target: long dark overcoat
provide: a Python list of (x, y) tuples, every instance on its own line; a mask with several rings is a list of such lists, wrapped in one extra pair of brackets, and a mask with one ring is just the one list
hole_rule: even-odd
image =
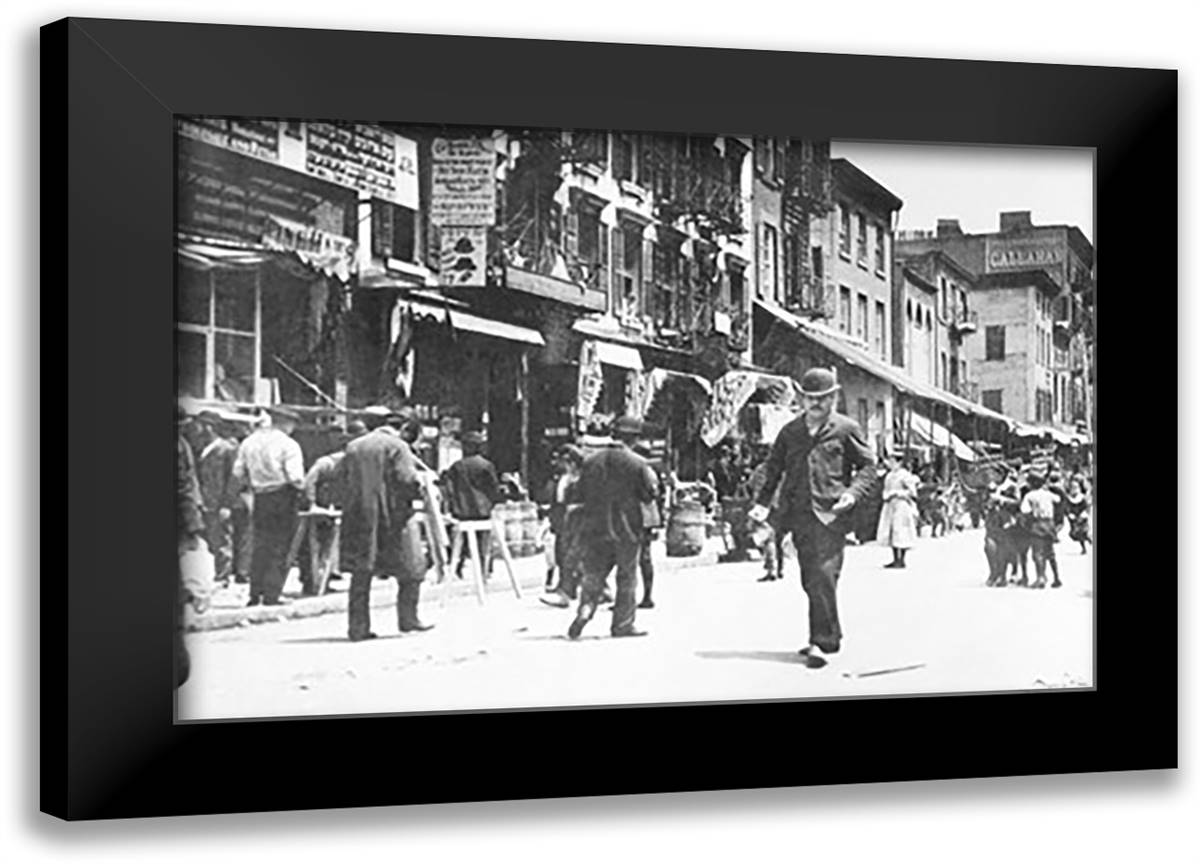
[(348, 571), (384, 574), (411, 581), (418, 581), (424, 576), (425, 568), (417, 526), (413, 519), (413, 501), (420, 496), (420, 487), (415, 461), (407, 444), (391, 427), (382, 427), (349, 443), (339, 469), (345, 497), (342, 530), (342, 567)]

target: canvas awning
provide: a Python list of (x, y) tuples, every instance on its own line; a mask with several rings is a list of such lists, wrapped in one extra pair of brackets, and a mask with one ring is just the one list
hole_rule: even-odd
[(644, 368), (640, 352), (633, 347), (597, 339), (595, 343), (598, 357), (601, 363), (635, 371), (643, 371)]
[(496, 338), (537, 346), (545, 346), (545, 341), (538, 331), (523, 326), (500, 321), (453, 309), (447, 312), (451, 326), (456, 329), (468, 331)]
[(973, 449), (943, 425), (929, 419), (914, 411), (911, 415), (912, 429), (920, 438), (934, 446), (945, 448), (951, 446), (956, 457), (965, 461), (975, 461), (977, 457)]
[(1011, 418), (943, 390), (915, 380), (901, 369), (813, 323), (798, 317), (776, 306), (756, 300), (757, 305), (780, 321), (791, 326), (800, 334), (836, 355), (845, 362), (891, 384), (898, 390), (920, 398), (935, 401), (949, 406), (961, 412), (1001, 422), (1011, 428), (1014, 422)]
[(347, 283), (353, 274), (353, 259), (335, 255), (322, 255), (307, 251), (268, 246), (269, 245), (212, 239), (197, 236), (177, 234), (176, 253), (194, 266), (206, 270), (217, 268), (241, 268), (258, 266), (269, 261), (294, 268), (297, 274), (305, 273), (320, 274)]

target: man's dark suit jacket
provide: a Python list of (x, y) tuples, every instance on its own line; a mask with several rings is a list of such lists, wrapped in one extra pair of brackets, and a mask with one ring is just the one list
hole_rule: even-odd
[(620, 543), (641, 543), (644, 528), (643, 505), (653, 502), (655, 491), (655, 479), (647, 462), (623, 444), (617, 444), (588, 456), (584, 461), (579, 482), (579, 492), (583, 502), (582, 534), (589, 539), (605, 539)]
[(833, 512), (833, 506), (843, 493), (850, 492), (858, 502), (865, 498), (875, 480), (875, 459), (857, 422), (843, 415), (832, 413), (823, 427), (816, 432), (815, 440), (811, 437), (803, 414), (785, 425), (776, 439), (766, 464), (766, 477), (756, 497), (756, 503), (768, 507), (781, 477), (783, 482), (779, 497), (779, 523), (784, 526), (790, 526), (800, 514), (791, 511), (803, 470), (799, 461), (807, 450), (807, 469), (812, 512), (827, 527), (840, 515)]
[(444, 484), (451, 513), (456, 519), (483, 520), (491, 518), (493, 505), (501, 499), (496, 467), (482, 455), (475, 454), (456, 461), (444, 473)]

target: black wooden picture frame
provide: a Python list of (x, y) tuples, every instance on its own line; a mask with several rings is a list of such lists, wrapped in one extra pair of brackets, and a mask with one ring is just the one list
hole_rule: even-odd
[[(41, 587), (41, 809), (65, 820), (1172, 768), (1177, 766), (1177, 593), (1173, 560), (1149, 561), (1142, 538), (1153, 532), (1162, 550), (1175, 522), (1176, 374), (1172, 315), (1123, 317), (1121, 293), (1150, 289), (1169, 311), (1177, 282), (1177, 75), (1172, 71), (64, 18), (42, 32), (42, 281), (48, 297), (67, 289), (65, 333), (54, 304), (46, 305), (45, 345), (68, 354), (66, 389), (68, 448), (47, 464), (49, 478), (66, 474), (67, 496), (44, 495), (47, 526), (70, 521), (66, 544), (48, 531)], [(173, 725), (172, 622), (176, 588), (171, 496), (174, 470), (172, 312), (175, 113), (769, 134), (894, 141), (1090, 147), (1096, 150), (1096, 238), (1109, 302), (1097, 321), (1104, 388), (1097, 400), (1097, 491), (1096, 688), (1089, 691), (508, 712)], [(260, 765), (212, 794), (203, 780), (206, 767), (231, 760)], [(413, 777), (375, 769), (403, 742), (412, 742)], [(551, 738), (563, 742), (559, 760), (509, 742)], [(327, 747), (320, 760), (276, 756)]]

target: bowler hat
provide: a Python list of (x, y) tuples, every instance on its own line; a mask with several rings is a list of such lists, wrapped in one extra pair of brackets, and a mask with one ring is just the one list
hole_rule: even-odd
[(806, 371), (802, 377), (800, 384), (800, 388), (803, 395), (811, 397), (825, 396), (835, 392), (840, 388), (833, 370), (818, 367), (814, 367)]
[(613, 434), (620, 434), (637, 435), (641, 433), (643, 428), (642, 421), (634, 417), (628, 415), (617, 418), (613, 425)]

